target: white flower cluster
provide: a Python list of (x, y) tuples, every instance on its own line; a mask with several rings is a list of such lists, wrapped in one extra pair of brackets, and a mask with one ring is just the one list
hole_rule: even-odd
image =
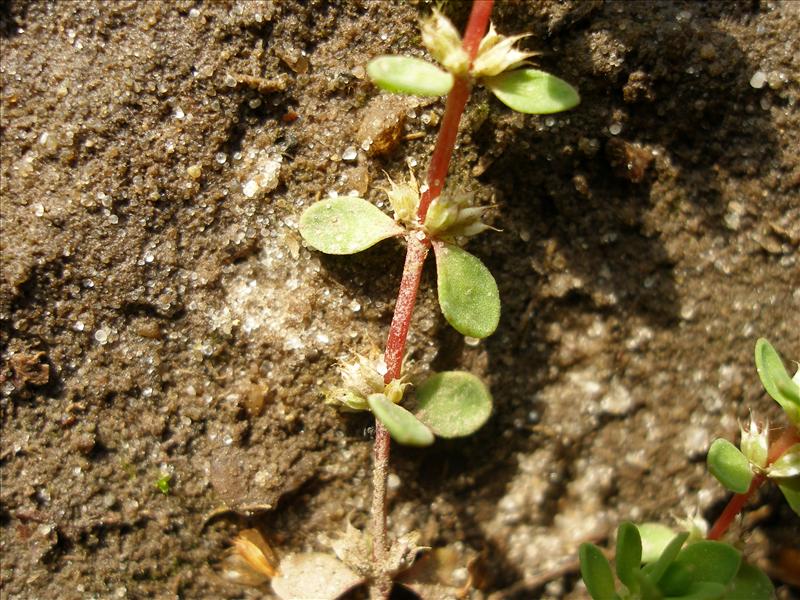
[(491, 23), (488, 32), (481, 41), (475, 58), (470, 69), (469, 58), (462, 45), (461, 36), (450, 20), (435, 8), (432, 15), (421, 23), (422, 41), (434, 58), (448, 71), (455, 76), (464, 76), (468, 74), (475, 78), (492, 77), (505, 71), (514, 69), (523, 65), (525, 61), (537, 53), (518, 50), (513, 46), (520, 40), (531, 34), (505, 36), (498, 34)]

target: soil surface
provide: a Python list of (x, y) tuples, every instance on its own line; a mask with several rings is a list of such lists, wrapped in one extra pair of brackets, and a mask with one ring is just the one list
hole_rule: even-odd
[[(2, 283), (0, 289), (0, 467), (0, 598), (260, 598), (272, 593), (226, 583), (215, 570), (238, 528), (260, 526), (280, 553), (326, 549), (320, 538), (368, 522), (371, 430), (366, 416), (343, 415), (323, 402), (322, 391), (337, 383), (336, 361), (384, 343), (403, 262), (402, 244), (390, 241), (356, 257), (326, 257), (303, 246), (297, 218), (317, 197), (354, 190), (382, 207), (386, 172), (397, 181), (411, 165), (422, 178), (444, 101), (385, 100), (364, 76), (364, 64), (382, 52), (422, 55), (417, 24), (431, 2), (319, 1), (1, 0)], [(449, 328), (436, 307), (434, 266), (427, 265), (409, 344), (414, 370), (466, 368), (487, 380), (495, 398), (495, 415), (477, 435), (422, 450), (393, 447), (389, 524), (395, 535), (417, 528), (424, 543), (479, 554), (482, 573), (472, 598), (586, 598), (571, 563), (582, 540), (606, 540), (621, 519), (672, 521), (697, 509), (709, 520), (718, 516), (727, 494), (706, 472), (704, 454), (714, 437), (737, 438), (739, 418), (781, 418), (757, 381), (752, 356), (756, 338), (768, 337), (786, 358), (800, 359), (800, 157), (799, 2), (745, 1), (705, 2), (549, 0), (497, 3), (493, 20), (501, 33), (533, 32), (523, 45), (542, 52), (535, 63), (578, 87), (583, 104), (569, 113), (544, 117), (515, 115), (480, 88), (474, 89), (451, 171), (451, 183), (470, 188), (501, 232), (482, 234), (469, 245), (496, 275), (504, 307), (499, 331), (476, 346)], [(780, 554), (800, 537), (799, 522), (774, 490), (761, 495), (761, 509), (748, 513), (744, 547), (775, 578), (782, 599), (793, 593), (780, 569)], [(402, 126), (398, 145), (379, 155), (364, 136), (376, 114)], [(443, 9), (463, 28), (470, 5), (448, 1)], [(567, 565), (565, 576), (539, 577)]]

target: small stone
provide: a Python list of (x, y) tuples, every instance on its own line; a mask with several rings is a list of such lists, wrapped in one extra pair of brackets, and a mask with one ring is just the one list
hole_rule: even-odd
[(706, 43), (701, 47), (699, 51), (700, 57), (704, 59), (709, 61), (714, 60), (717, 56), (716, 48), (710, 43)]
[(760, 70), (755, 72), (752, 76), (750, 80), (750, 86), (756, 89), (762, 89), (767, 81), (767, 74)]
[(252, 180), (247, 181), (243, 188), (243, 192), (246, 197), (251, 198), (255, 196), (258, 191), (259, 187), (255, 180), (251, 179)]
[(394, 150), (401, 141), (408, 106), (405, 101), (395, 96), (376, 96), (365, 108), (357, 135), (357, 140), (362, 149), (371, 156), (388, 154)]
[(202, 169), (200, 165), (196, 164), (188, 167), (187, 170), (187, 174), (193, 179), (199, 179), (202, 174)]
[(352, 146), (348, 146), (342, 154), (342, 159), (345, 161), (353, 161), (357, 158), (358, 154), (356, 148)]

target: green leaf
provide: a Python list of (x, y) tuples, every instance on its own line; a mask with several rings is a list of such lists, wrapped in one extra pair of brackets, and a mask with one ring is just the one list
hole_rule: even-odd
[(778, 483), (779, 487), (790, 507), (796, 514), (800, 516), (800, 477), (796, 477), (791, 479), (782, 481)]
[(690, 544), (684, 548), (669, 566), (659, 581), (659, 587), (666, 596), (679, 596), (688, 592), (693, 584), (701, 582), (712, 582), (725, 586), (732, 581), (739, 569), (741, 561), (741, 554), (730, 545), (720, 542), (704, 540)]
[(441, 96), (447, 94), (453, 86), (454, 80), (451, 74), (426, 61), (417, 58), (394, 55), (384, 55), (371, 60), (367, 66), (367, 73), (370, 78), (378, 87), (389, 92), (422, 96)]
[(641, 569), (642, 547), (642, 542), (638, 528), (632, 523), (628, 522), (624, 522), (618, 527), (615, 560), (616, 573), (619, 579), (629, 590), (634, 591), (638, 590), (638, 582), (635, 574)]
[(512, 71), (504, 72), (496, 76), (483, 79), (484, 83), (495, 95), (502, 102), (514, 110), (522, 113), (533, 114), (549, 114), (567, 110), (579, 105), (580, 97), (576, 89), (561, 79), (542, 71), (534, 69), (518, 69)]
[(727, 597), (734, 598), (726, 595), (726, 587), (718, 583), (710, 582), (698, 582), (689, 586), (685, 593), (677, 596), (668, 596), (663, 600), (721, 600)]
[(639, 595), (642, 600), (663, 600), (663, 596), (654, 582), (646, 575), (642, 569), (634, 574), (635, 575), (639, 588)]
[(579, 553), (581, 575), (591, 597), (595, 600), (607, 600), (617, 597), (612, 571), (609, 563), (599, 548), (593, 544), (585, 543), (580, 546)]
[(668, 527), (659, 523), (650, 523), (637, 524), (637, 528), (641, 537), (642, 545), (642, 554), (641, 561), (646, 564), (654, 562), (658, 559), (676, 535), (674, 531)]
[(416, 393), (419, 409), (415, 415), (437, 435), (444, 438), (460, 437), (472, 434), (486, 422), (492, 412), (492, 398), (487, 388), (479, 378), (470, 373), (461, 371), (450, 371), (436, 374), (430, 377), (418, 388)]
[(715, 439), (710, 448), (707, 457), (707, 463), (710, 473), (727, 489), (736, 493), (743, 493), (747, 491), (754, 475), (748, 460), (735, 445), (724, 439)]
[(771, 464), (768, 470), (768, 476), (771, 478), (788, 478), (795, 477), (800, 475), (800, 443), (793, 445), (774, 462)]
[(309, 245), (322, 252), (329, 254), (343, 255), (356, 253), (366, 249), (384, 239), (403, 234), (405, 230), (399, 226), (387, 215), (368, 201), (355, 197), (337, 197), (319, 201), (305, 210), (300, 219), (299, 229), (303, 238)]
[(376, 417), (387, 429), (394, 440), (401, 444), (420, 447), (431, 445), (435, 439), (433, 433), (411, 413), (402, 407), (393, 403), (383, 394), (371, 394), (367, 400), (370, 408)]
[(645, 566), (642, 570), (654, 584), (658, 584), (664, 573), (676, 558), (686, 540), (689, 536), (689, 532), (682, 532), (675, 536), (664, 549), (656, 561)]
[(765, 338), (761, 338), (756, 342), (755, 353), (755, 360), (758, 374), (765, 389), (772, 398), (781, 405), (790, 421), (796, 426), (800, 426), (800, 385), (790, 377), (783, 364), (781, 357), (770, 343)]
[(727, 597), (731, 599), (768, 600), (775, 598), (775, 592), (774, 587), (768, 576), (762, 571), (756, 567), (743, 562), (740, 567), (738, 572), (731, 585)]
[(475, 338), (484, 338), (492, 334), (498, 325), (500, 314), (500, 301), (498, 288), (492, 275), (479, 259), (455, 245), (442, 242), (434, 242), (433, 246), (436, 257), (438, 281), (438, 297), (440, 306), (447, 322), (463, 335)]

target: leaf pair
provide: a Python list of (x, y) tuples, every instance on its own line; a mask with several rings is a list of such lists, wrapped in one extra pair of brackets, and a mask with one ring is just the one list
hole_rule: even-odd
[[(479, 259), (453, 244), (434, 240), (433, 244), (437, 265), (439, 303), (446, 319), (454, 328), (464, 335), (476, 338), (483, 338), (492, 334), (498, 325), (500, 313), (499, 291), (492, 275)], [(353, 254), (366, 249), (385, 239), (402, 235), (407, 231), (375, 206), (364, 199), (353, 197), (337, 197), (319, 201), (307, 209), (300, 218), (300, 233), (308, 244), (325, 253), (339, 255)]]
[[(766, 600), (774, 596), (773, 586), (765, 574), (755, 567), (742, 563), (740, 553), (730, 545), (713, 541), (700, 541), (684, 546), (689, 533), (678, 534), (668, 541), (664, 538), (660, 527), (652, 529), (658, 533), (656, 539), (642, 541), (642, 533), (649, 533), (650, 529), (625, 522), (618, 527), (615, 560), (617, 577), (628, 591), (621, 594), (617, 591), (611, 566), (601, 550), (593, 544), (582, 544), (579, 552), (582, 577), (589, 593), (594, 600), (608, 600), (624, 598), (639, 598), (643, 600), (679, 599), (692, 600), (715, 600), (725, 598), (751, 598), (755, 600)], [(642, 550), (646, 545), (649, 556), (645, 557)]]
[(433, 443), (435, 435), (445, 438), (463, 437), (472, 434), (484, 424), (491, 414), (492, 406), (492, 398), (486, 386), (475, 376), (467, 372), (451, 371), (436, 374), (428, 378), (417, 390), (417, 400), (418, 410), (415, 414), (392, 402), (383, 394), (369, 395), (368, 404), (377, 419), (381, 421), (390, 433), (393, 439), (401, 444), (415, 446), (426, 446)]
[[(549, 114), (568, 110), (578, 105), (580, 101), (579, 93), (570, 85), (561, 79), (540, 70), (527, 68), (504, 72), (492, 77), (487, 77), (480, 79), (500, 101), (515, 111), (528, 114)], [(367, 67), (367, 73), (374, 83), (384, 90), (394, 93), (423, 96), (439, 96), (449, 93), (454, 81), (453, 75), (424, 60), (405, 56), (387, 55), (371, 60)]]

